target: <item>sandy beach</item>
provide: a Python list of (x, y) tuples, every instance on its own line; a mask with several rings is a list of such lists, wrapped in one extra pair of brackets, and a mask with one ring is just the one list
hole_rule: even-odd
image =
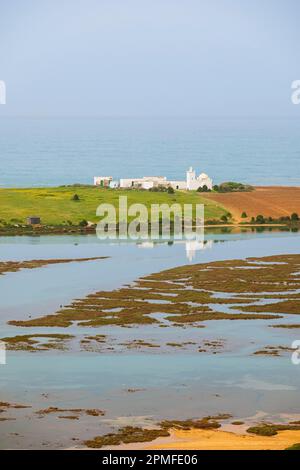
[(218, 430), (201, 430), (195, 429), (190, 431), (176, 430), (172, 431), (170, 438), (159, 439), (154, 443), (144, 448), (148, 449), (161, 450), (165, 449), (184, 450), (283, 450), (295, 444), (300, 442), (300, 431), (281, 431), (276, 435), (271, 437), (246, 434), (239, 434), (231, 432)]

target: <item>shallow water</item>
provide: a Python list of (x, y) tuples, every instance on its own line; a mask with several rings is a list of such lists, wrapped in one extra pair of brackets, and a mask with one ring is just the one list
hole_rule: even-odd
[[(210, 321), (205, 323), (205, 328), (163, 328), (153, 325), (130, 328), (114, 327), (88, 328), (72, 326), (66, 329), (35, 328), (34, 332), (60, 332), (80, 335), (107, 334), (109, 346), (113, 346), (115, 350), (92, 353), (75, 350), (68, 352), (7, 352), (7, 365), (0, 367), (0, 401), (23, 403), (32, 405), (33, 409), (11, 410), (1, 415), (18, 419), (0, 423), (2, 448), (43, 447), (67, 447), (78, 443), (71, 438), (85, 439), (106, 432), (116, 425), (133, 424), (146, 425), (151, 420), (196, 418), (214, 413), (229, 412), (236, 418), (251, 420), (258, 414), (272, 420), (281, 419), (283, 414), (296, 415), (299, 411), (300, 369), (291, 362), (290, 352), (278, 357), (252, 356), (253, 352), (267, 345), (282, 345), (290, 347), (293, 340), (298, 339), (300, 331), (275, 329), (269, 327), (275, 320), (255, 320), (251, 321)], [(246, 257), (299, 252), (299, 234), (287, 232), (271, 232), (247, 234), (206, 234), (205, 244), (191, 256), (191, 247), (182, 242), (171, 244), (157, 244), (150, 249), (131, 243), (104, 243), (91, 236), (53, 236), (36, 238), (26, 237), (0, 238), (0, 260), (108, 256), (106, 260), (60, 265), (11, 273), (0, 277), (0, 314), (1, 336), (31, 333), (31, 329), (9, 327), (5, 321), (54, 312), (60, 305), (97, 290), (118, 288), (142, 275), (185, 264)], [(50, 406), (65, 408), (102, 408), (107, 414), (100, 418), (82, 416), (78, 421), (59, 419), (56, 414), (40, 418), (33, 412)], [(161, 349), (123, 351), (119, 343), (141, 339), (164, 345)], [(224, 345), (216, 354), (196, 352), (202, 341), (224, 340)], [(193, 341), (197, 344), (182, 348), (169, 348), (164, 344), (171, 342)], [(297, 316), (290, 315), (279, 322), (297, 323)], [(127, 389), (138, 389), (134, 394)]]

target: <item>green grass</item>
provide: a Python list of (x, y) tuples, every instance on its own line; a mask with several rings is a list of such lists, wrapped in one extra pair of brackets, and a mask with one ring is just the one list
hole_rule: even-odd
[[(35, 215), (41, 217), (42, 224), (49, 225), (65, 225), (69, 222), (76, 226), (82, 220), (94, 222), (98, 222), (100, 218), (96, 216), (96, 208), (102, 203), (112, 203), (118, 210), (119, 200), (119, 196), (128, 196), (128, 205), (136, 203), (141, 203), (146, 205), (149, 210), (150, 204), (161, 204), (165, 203), (169, 204), (178, 203), (182, 205), (192, 203), (205, 203), (205, 220), (219, 220), (222, 215), (226, 214), (226, 210), (220, 205), (205, 198), (197, 192), (177, 191), (173, 194), (135, 190), (122, 190), (106, 189), (90, 186), (84, 186), (78, 187), (74, 186), (72, 187), (36, 188), (16, 189), (0, 189), (0, 225), (7, 224), (24, 224), (28, 216)], [(77, 201), (71, 200), (76, 193), (81, 200)]]

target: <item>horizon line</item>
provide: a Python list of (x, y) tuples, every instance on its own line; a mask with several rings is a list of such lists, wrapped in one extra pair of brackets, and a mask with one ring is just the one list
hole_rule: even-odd
[(28, 119), (110, 119), (114, 120), (129, 119), (158, 119), (156, 120), (162, 119), (187, 120), (220, 119), (271, 119), (275, 120), (280, 119), (298, 119), (300, 116), (294, 115), (223, 115), (137, 115), (100, 115), (94, 114), (80, 115), (56, 114), (58, 115), (50, 114), (46, 115), (38, 114), (14, 114), (2, 115), (0, 114), (0, 118), (23, 119), (27, 118)]

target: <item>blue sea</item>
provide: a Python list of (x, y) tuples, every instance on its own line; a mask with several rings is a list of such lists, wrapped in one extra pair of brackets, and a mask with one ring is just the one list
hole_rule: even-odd
[(199, 172), (206, 172), (212, 177), (215, 183), (231, 180), (240, 181), (258, 185), (300, 185), (300, 121), (292, 118), (286, 119), (250, 119), (242, 118), (238, 119), (188, 118), (184, 119), (166, 118), (7, 118), (1, 117), (0, 122), (0, 158), (1, 164), (0, 187), (11, 187), (51, 186), (77, 183), (92, 184), (94, 175), (110, 175), (117, 180), (121, 177), (137, 177), (147, 175), (162, 175), (172, 179), (185, 179), (185, 170), (192, 165)]

